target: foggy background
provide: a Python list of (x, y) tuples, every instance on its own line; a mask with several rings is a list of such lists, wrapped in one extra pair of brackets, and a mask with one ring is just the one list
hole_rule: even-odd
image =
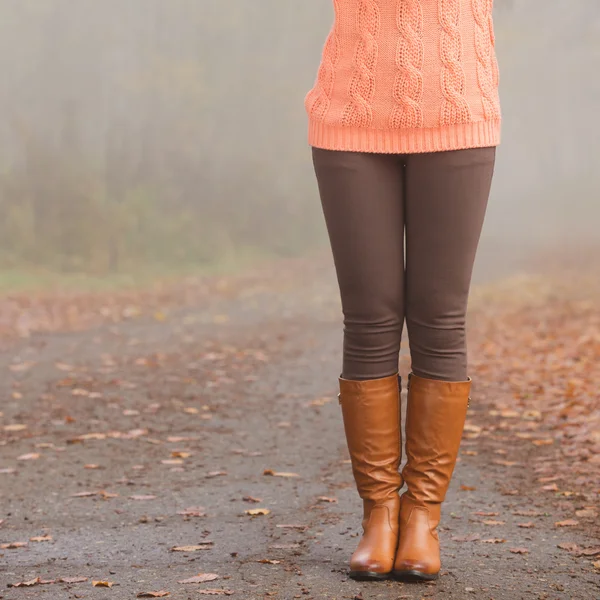
[[(307, 142), (304, 97), (313, 84), (332, 15), (331, 1), (232, 0), (1, 0), (0, 5), (0, 226), (0, 269), (41, 268), (102, 274), (149, 268), (175, 270), (191, 265), (211, 265), (257, 257), (294, 255), (326, 245), (326, 239)], [(600, 57), (600, 3), (595, 0), (496, 0), (496, 31), (504, 125), (490, 206), (478, 266), (519, 265), (536, 250), (586, 247), (598, 239), (600, 171), (596, 163), (599, 155)]]

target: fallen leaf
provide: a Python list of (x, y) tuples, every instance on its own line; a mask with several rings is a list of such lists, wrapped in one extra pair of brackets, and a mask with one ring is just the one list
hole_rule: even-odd
[(299, 475), (295, 473), (289, 472), (276, 472), (270, 469), (266, 469), (263, 471), (263, 475), (279, 477), (299, 477)]
[(213, 542), (205, 542), (207, 543), (197, 545), (179, 546), (170, 548), (172, 552), (194, 552), (200, 550), (212, 549)]
[(105, 587), (112, 588), (113, 584), (115, 583), (109, 581), (93, 580), (92, 583), (93, 587)]
[(40, 458), (40, 454), (38, 453), (27, 453), (17, 457), (17, 460), (35, 460)]
[(162, 590), (163, 591), (153, 592), (142, 592), (138, 593), (136, 597), (141, 598), (156, 598), (165, 597), (170, 595), (170, 592)]
[(580, 551), (580, 547), (575, 543), (571, 542), (566, 542), (558, 544), (558, 548), (566, 550), (570, 552), (578, 552)]
[(266, 564), (280, 564), (281, 562), (280, 560), (266, 559), (261, 559), (256, 561), (259, 563)]
[(156, 495), (133, 495), (128, 497), (130, 499), (138, 501), (144, 501), (156, 499)]
[(61, 583), (66, 583), (70, 584), (86, 582), (88, 581), (88, 577), (65, 577), (58, 580)]
[(262, 502), (262, 499), (251, 496), (244, 496), (242, 499), (242, 500), (247, 502), (258, 503)]
[(21, 431), (27, 429), (27, 425), (23, 424), (12, 424), (4, 426), (4, 431), (11, 432)]
[(202, 583), (215, 580), (219, 578), (219, 574), (208, 573), (204, 573), (184, 580), (180, 580), (179, 583), (183, 584), (192, 583)]
[(494, 544), (505, 543), (506, 541), (506, 539), (498, 538), (491, 538), (489, 539), (485, 539), (480, 541), (483, 543), (490, 543)]
[(39, 585), (41, 582), (41, 577), (37, 577), (34, 579), (23, 582), (20, 582), (12, 584), (10, 583), (6, 585), (9, 587), (30, 587), (35, 585)]
[(571, 527), (578, 526), (579, 522), (575, 520), (571, 519), (568, 519), (563, 521), (555, 522), (555, 526), (560, 527)]
[(595, 509), (584, 509), (580, 510), (577, 510), (575, 515), (581, 518), (595, 518), (599, 515), (598, 514)]
[(536, 440), (532, 441), (533, 444), (537, 446), (550, 445), (554, 444), (554, 440), (552, 439), (543, 439), (541, 440)]
[(0, 474), (12, 474), (16, 473), (16, 469), (12, 468), (3, 468), (1, 469), (0, 470)]
[(252, 516), (257, 515), (267, 515), (271, 512), (269, 509), (263, 508), (259, 508), (255, 509), (250, 509), (245, 511), (245, 513)]
[(26, 547), (28, 544), (28, 542), (13, 542), (9, 543), (6, 543), (0, 544), (0, 548), (3, 549), (15, 549), (23, 547)]
[(229, 596), (234, 594), (234, 592), (230, 590), (224, 589), (208, 589), (204, 590), (199, 590), (197, 593), (201, 595), (224, 595)]
[(517, 526), (521, 528), (534, 528), (535, 526), (533, 522), (527, 522), (525, 523), (519, 523)]
[(554, 484), (544, 486), (541, 488), (545, 491), (558, 491), (559, 489), (555, 482)]
[(594, 561), (596, 562), (592, 563), (594, 568), (596, 569), (600, 569), (600, 561)]
[(225, 476), (229, 474), (225, 471), (212, 471), (205, 475), (206, 478), (211, 478), (221, 476)]
[(174, 458), (188, 458), (193, 455), (192, 454), (191, 452), (181, 451), (172, 451), (171, 455), (173, 459)]
[(529, 550), (525, 548), (513, 548), (509, 549), (510, 552), (516, 554), (525, 554), (529, 553)]
[(497, 516), (500, 514), (497, 512), (492, 512), (478, 511), (473, 513), (473, 514), (479, 516), (483, 516), (488, 517)]
[(53, 536), (47, 535), (44, 536), (40, 536), (32, 537), (31, 536), (30, 541), (35, 542), (42, 542), (51, 541)]
[(469, 486), (463, 485), (461, 485), (460, 488), (463, 491), (474, 491), (478, 488)]
[(495, 526), (501, 525), (504, 525), (505, 523), (504, 521), (494, 520), (485, 520), (482, 522), (486, 525)]
[(333, 497), (321, 496), (318, 497), (318, 502), (332, 503), (336, 503), (338, 502), (337, 498)]
[(535, 517), (544, 515), (541, 512), (533, 510), (517, 510), (512, 512), (512, 514), (516, 516), (531, 517)]
[(206, 516), (205, 509), (202, 507), (190, 507), (176, 513), (183, 516), (192, 517), (202, 517)]
[(86, 497), (95, 496), (99, 493), (96, 491), (84, 491), (76, 493), (70, 495), (70, 497)]

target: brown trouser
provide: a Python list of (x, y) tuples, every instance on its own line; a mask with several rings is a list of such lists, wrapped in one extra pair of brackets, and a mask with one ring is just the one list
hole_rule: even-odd
[(467, 380), (467, 355), (465, 326), (468, 297), (475, 257), (486, 210), (495, 161), (495, 147), (431, 153), (401, 155), (332, 151), (313, 148), (313, 160), (338, 279), (344, 316), (344, 344), (342, 377), (349, 379), (371, 379), (389, 376), (397, 372), (403, 322), (406, 318), (413, 372), (420, 377), (450, 381)]

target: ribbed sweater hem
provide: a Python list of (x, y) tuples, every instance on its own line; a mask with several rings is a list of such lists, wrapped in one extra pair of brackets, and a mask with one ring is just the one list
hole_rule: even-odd
[(501, 135), (501, 120), (483, 121), (465, 124), (427, 128), (384, 130), (327, 125), (309, 118), (309, 130), (308, 141), (311, 146), (329, 150), (400, 154), (422, 153), (495, 146), (499, 145)]

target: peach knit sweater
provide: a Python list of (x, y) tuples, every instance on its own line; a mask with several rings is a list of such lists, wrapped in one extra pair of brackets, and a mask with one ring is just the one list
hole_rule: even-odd
[(305, 105), (309, 119), (309, 143), (316, 147), (335, 150), (393, 153), (412, 153), (492, 146), (499, 144), (501, 115), (498, 93), (498, 72), (494, 46), (492, 14), (493, 0), (333, 0), (336, 15), (334, 24), (326, 42), (315, 86), (306, 96)]

